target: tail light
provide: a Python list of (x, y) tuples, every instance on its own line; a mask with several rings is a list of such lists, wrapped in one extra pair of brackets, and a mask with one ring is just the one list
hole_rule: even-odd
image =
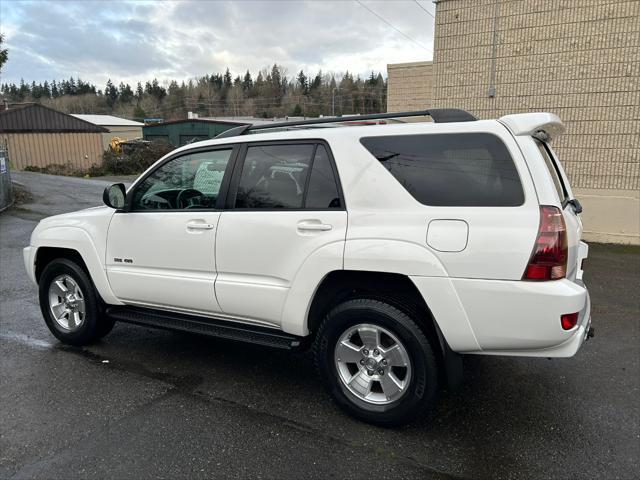
[(532, 280), (539, 281), (560, 279), (566, 277), (568, 253), (566, 225), (561, 210), (554, 206), (540, 206), (540, 224), (537, 237), (532, 255), (523, 276), (523, 280)]
[(561, 315), (561, 325), (564, 330), (569, 330), (576, 326), (577, 322), (578, 322), (579, 312), (574, 313)]

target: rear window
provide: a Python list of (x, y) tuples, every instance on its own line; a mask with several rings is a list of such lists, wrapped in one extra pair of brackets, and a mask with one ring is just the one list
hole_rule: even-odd
[(524, 203), (524, 193), (515, 165), (505, 145), (497, 136), (486, 133), (463, 133), (459, 134), (434, 134), (369, 137), (361, 138), (362, 145), (385, 166), (390, 173), (395, 177), (414, 198), (423, 204), (433, 206), (518, 206)]

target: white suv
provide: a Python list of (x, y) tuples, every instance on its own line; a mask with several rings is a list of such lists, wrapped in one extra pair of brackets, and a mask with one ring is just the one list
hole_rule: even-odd
[(355, 126), (331, 124), (335, 119), (290, 123), (270, 132), (262, 127), (239, 127), (214, 139), (178, 148), (154, 164), (126, 191), (121, 183), (105, 189), (104, 206), (47, 218), (37, 225), (23, 254), (27, 272), (38, 286), (41, 311), (51, 332), (63, 342), (81, 346), (107, 335), (115, 321), (194, 332), (288, 349), (312, 346), (320, 376), (338, 405), (361, 420), (385, 426), (409, 422), (432, 402), (440, 385), (456, 386), (461, 379), (461, 353), (550, 357), (572, 357), (590, 333), (590, 301), (581, 277), (588, 246), (581, 241), (580, 204), (574, 199), (565, 173), (548, 142), (564, 130), (561, 121), (551, 113), (512, 114), (496, 120), (477, 120), (465, 111), (444, 109), (360, 117), (358, 121), (429, 114), (434, 122)]

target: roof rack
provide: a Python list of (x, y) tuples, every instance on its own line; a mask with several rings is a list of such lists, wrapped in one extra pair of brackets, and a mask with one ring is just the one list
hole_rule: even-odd
[(426, 116), (430, 116), (434, 122), (440, 123), (474, 121), (478, 119), (467, 111), (459, 109), (438, 109), (427, 110), (359, 115), (343, 117), (334, 117), (288, 122), (282, 122), (265, 125), (243, 125), (229, 129), (216, 136), (215, 138), (224, 138), (242, 135), (250, 131), (272, 129), (335, 123), (339, 123), (368, 120), (387, 119), (409, 117)]

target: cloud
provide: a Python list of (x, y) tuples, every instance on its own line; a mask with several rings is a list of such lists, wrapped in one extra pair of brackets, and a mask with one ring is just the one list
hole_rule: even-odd
[[(365, 5), (418, 43), (412, 42), (354, 1), (261, 1), (243, 0), (232, 2), (195, 0), (191, 1), (85, 1), (45, 2), (41, 1), (3, 2), (0, 7), (0, 29), (6, 36), (9, 59), (3, 70), (1, 82), (17, 82), (21, 79), (41, 81), (76, 76), (103, 86), (107, 79), (132, 83), (156, 77), (162, 81), (173, 79), (184, 80), (209, 73), (223, 72), (228, 66), (233, 74), (242, 74), (248, 69), (253, 73), (274, 63), (285, 66), (290, 76), (300, 69), (313, 73), (321, 69), (325, 72), (351, 72), (366, 76), (371, 70), (385, 72), (387, 63), (426, 60), (432, 57), (433, 19), (414, 2), (408, 0), (384, 1), (362, 0)], [(421, 0), (421, 5), (433, 12), (433, 3)]]

